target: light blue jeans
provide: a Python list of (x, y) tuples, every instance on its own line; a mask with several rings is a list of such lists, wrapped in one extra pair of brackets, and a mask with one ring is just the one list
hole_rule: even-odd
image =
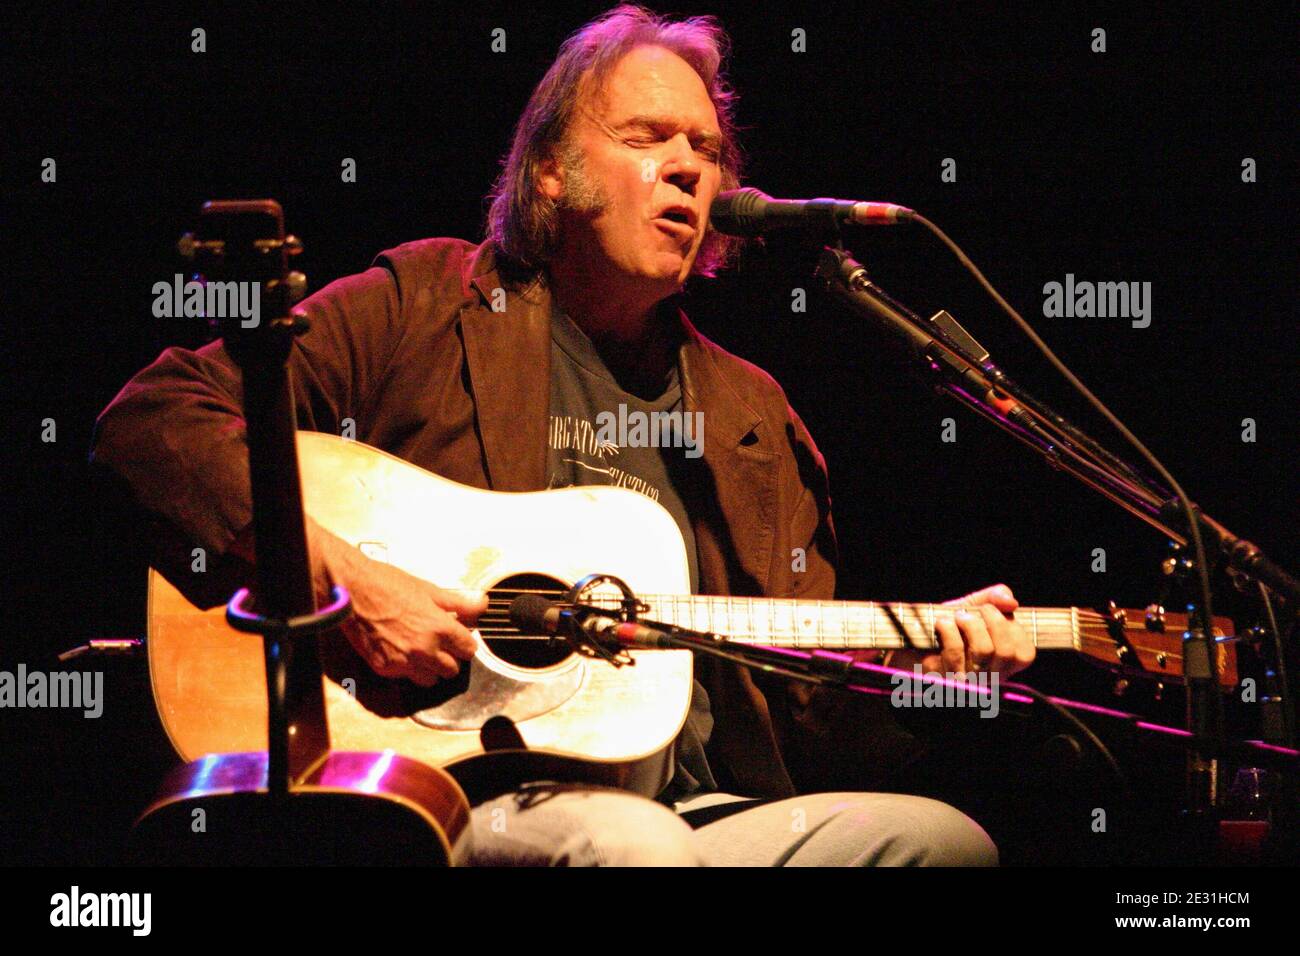
[(473, 809), (471, 866), (996, 866), (998, 849), (980, 826), (952, 806), (927, 798), (889, 793), (824, 793), (766, 802), (720, 793), (696, 794), (670, 808), (624, 791), (541, 782), (485, 802)]

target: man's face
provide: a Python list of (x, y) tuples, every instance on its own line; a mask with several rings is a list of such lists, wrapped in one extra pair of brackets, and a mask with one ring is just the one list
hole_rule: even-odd
[(611, 268), (626, 277), (637, 277), (659, 286), (666, 295), (686, 281), (703, 239), (708, 211), (720, 185), (719, 157), (720, 137), (716, 113), (701, 78), (684, 60), (662, 47), (642, 46), (625, 56), (608, 76), (602, 96), (587, 97), (576, 113), (567, 146), (558, 158), (558, 174), (544, 173), (541, 187), (560, 205), (567, 255), (582, 255), (590, 266)]

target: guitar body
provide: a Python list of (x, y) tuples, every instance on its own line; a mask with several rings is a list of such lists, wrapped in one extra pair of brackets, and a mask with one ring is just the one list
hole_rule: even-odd
[[(584, 779), (654, 796), (672, 776), (672, 745), (690, 708), (692, 655), (686, 651), (633, 651), (635, 665), (622, 667), (576, 655), (538, 667), (509, 663), (481, 641), (478, 653), (457, 678), (428, 690), (375, 676), (341, 636), (333, 633), (320, 642), (330, 746), (341, 751), (385, 751), (449, 771), (476, 801), (527, 779)], [(297, 433), (305, 513), (373, 558), (449, 589), (565, 588), (593, 571), (617, 575), (639, 593), (689, 593), (689, 567), (680, 531), (667, 511), (644, 495), (600, 486), (508, 495), (460, 486), (366, 445), (319, 433)], [(266, 750), (266, 671), (260, 640), (227, 627), (223, 608), (199, 610), (156, 571), (149, 572), (149, 663), (156, 706), (174, 748), (188, 761), (205, 754)]]
[(174, 768), (162, 784), (160, 795), (144, 812), (130, 832), (127, 862), (152, 866), (194, 865), (225, 866), (271, 865), (396, 866), (454, 865), (463, 862), (471, 850), (470, 807), (459, 785), (445, 772), (391, 753), (330, 752), (292, 787), (285, 801), (268, 800), (267, 753), (263, 752), (213, 754)]

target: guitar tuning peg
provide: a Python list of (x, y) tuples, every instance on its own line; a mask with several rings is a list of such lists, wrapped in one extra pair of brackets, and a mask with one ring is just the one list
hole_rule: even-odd
[(303, 250), (302, 242), (294, 235), (287, 235), (283, 241), (283, 246), (284, 250), (288, 255), (293, 256), (300, 254)]
[(1144, 622), (1147, 630), (1153, 632), (1164, 632), (1165, 628), (1165, 609), (1162, 604), (1154, 603), (1146, 607)]
[(187, 232), (180, 237), (177, 242), (177, 250), (181, 257), (192, 262), (202, 251), (216, 256), (221, 256), (224, 252), (224, 242), (220, 240), (200, 240), (191, 232)]
[(300, 301), (304, 298), (307, 287), (307, 279), (304, 273), (295, 270), (288, 273), (285, 278), (287, 289), (289, 304), (293, 304)]

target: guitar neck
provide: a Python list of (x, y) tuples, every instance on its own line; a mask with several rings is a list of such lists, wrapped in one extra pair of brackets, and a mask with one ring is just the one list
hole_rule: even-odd
[[(959, 607), (932, 604), (825, 601), (683, 595), (641, 595), (649, 609), (640, 616), (646, 619), (695, 630), (721, 634), (738, 642), (802, 648), (851, 649), (936, 648), (935, 621), (951, 615)], [(1015, 617), (1038, 649), (1079, 649), (1085, 630), (1105, 627), (1105, 618), (1094, 611), (1068, 608), (1019, 608)]]

